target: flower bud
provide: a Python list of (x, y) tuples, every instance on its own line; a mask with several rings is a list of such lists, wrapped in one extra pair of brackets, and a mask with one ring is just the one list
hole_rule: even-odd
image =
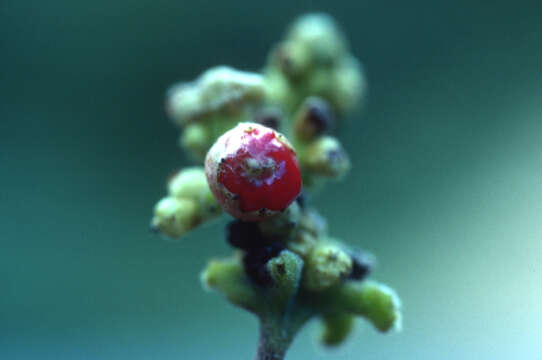
[(390, 288), (382, 284), (373, 281), (357, 282), (349, 281), (343, 285), (333, 297), (337, 307), (341, 308), (345, 311), (354, 314), (366, 317), (379, 330), (385, 332), (393, 329), (397, 330), (401, 330), (401, 303), (395, 292)]
[(263, 79), (261, 75), (253, 73), (239, 71), (225, 66), (218, 66), (208, 70), (193, 82), (179, 84), (172, 87), (167, 93), (166, 106), (169, 114), (180, 126), (192, 121), (198, 120), (207, 115), (221, 111), (232, 113), (239, 111), (246, 102), (260, 102), (264, 95)]
[(308, 14), (298, 18), (291, 28), (287, 36), (288, 40), (306, 49), (305, 51), (309, 53), (314, 63), (322, 65), (328, 64), (339, 58), (345, 53), (347, 46), (344, 36), (333, 19), (328, 15), (320, 13)]
[(202, 222), (210, 220), (220, 214), (221, 210), (209, 188), (203, 167), (189, 167), (181, 170), (169, 181), (168, 186), (169, 195), (179, 199), (183, 198), (192, 199), (198, 205), (198, 216)]
[(218, 291), (228, 298), (229, 301), (238, 306), (254, 312), (257, 308), (260, 301), (254, 287), (246, 275), (240, 259), (236, 257), (226, 259), (215, 259), (210, 261), (200, 277), (201, 282), (205, 289)]
[(307, 148), (303, 162), (304, 167), (311, 172), (318, 175), (335, 178), (339, 178), (347, 173), (350, 168), (350, 161), (346, 153), (337, 139), (327, 136), (322, 136), (316, 140)]
[(322, 343), (328, 346), (336, 346), (341, 344), (348, 336), (352, 331), (354, 323), (354, 316), (350, 314), (346, 313), (333, 313), (329, 314), (325, 314), (322, 319), (324, 323), (324, 330), (321, 337)]
[(295, 134), (301, 139), (306, 140), (310, 140), (332, 129), (334, 125), (334, 118), (331, 109), (326, 101), (317, 97), (309, 97), (304, 103), (300, 111), (297, 115), (294, 125)]
[(154, 216), (151, 222), (151, 229), (159, 231), (165, 235), (174, 238), (181, 237), (200, 223), (200, 219), (198, 215), (198, 208), (196, 202), (190, 199), (183, 198), (165, 197), (156, 204), (154, 211)]
[(209, 148), (212, 140), (207, 127), (202, 123), (192, 123), (185, 126), (181, 135), (180, 140), (180, 145), (185, 149), (196, 159), (202, 159), (205, 155)]
[(346, 252), (336, 245), (330, 244), (322, 244), (315, 247), (309, 255), (305, 272), (305, 287), (310, 290), (317, 291), (321, 291), (327, 289), (336, 284), (342, 279), (348, 276), (352, 270), (352, 259)]
[(367, 82), (361, 63), (352, 56), (347, 56), (339, 62), (332, 72), (330, 83), (331, 85), (329, 100), (338, 114), (342, 115), (346, 114), (358, 105), (364, 99), (367, 88)]

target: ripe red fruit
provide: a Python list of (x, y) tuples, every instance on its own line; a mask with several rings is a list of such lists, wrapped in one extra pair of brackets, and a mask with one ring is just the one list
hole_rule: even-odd
[(255, 123), (240, 123), (234, 128), (222, 135), (208, 152), (205, 162), (205, 171), (210, 188), (217, 200), (225, 210), (235, 217), (247, 221), (258, 221), (273, 215), (287, 208), (296, 198), (300, 192), (302, 183), (301, 174), (295, 151), (291, 145), (284, 136), (272, 129)]

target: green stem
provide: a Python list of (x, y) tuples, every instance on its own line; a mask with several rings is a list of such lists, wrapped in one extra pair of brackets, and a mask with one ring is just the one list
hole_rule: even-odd
[(287, 311), (285, 315), (280, 315), (276, 313), (269, 314), (260, 318), (260, 337), (256, 356), (254, 360), (283, 360), (288, 349), (297, 333), (311, 316), (312, 313), (298, 309), (294, 312)]
[(292, 341), (293, 336), (279, 326), (277, 322), (262, 320), (260, 326), (260, 334), (259, 343), (255, 360), (283, 360), (286, 352)]

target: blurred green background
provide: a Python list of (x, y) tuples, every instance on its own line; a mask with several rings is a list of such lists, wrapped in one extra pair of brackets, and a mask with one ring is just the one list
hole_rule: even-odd
[(153, 205), (164, 194), (166, 177), (189, 161), (177, 146), (178, 132), (163, 113), (163, 91), (175, 81), (192, 79), (211, 65), (224, 64), (255, 71), (263, 65), (268, 49), (281, 37), (287, 24), (300, 13), (326, 10), (338, 20), (349, 37), (355, 54), (366, 64), (370, 86), (369, 105), (341, 129), (344, 142), (353, 159), (353, 172), (339, 185), (329, 185), (313, 202), (328, 217), (332, 234), (376, 254), (380, 263), (372, 276), (393, 286), (403, 298), (405, 327), (401, 334), (380, 335), (362, 320), (345, 346), (331, 352), (316, 345), (317, 323), (311, 323), (293, 345), (288, 359), (542, 359), (542, 5), (535, 1), (357, 1), (189, 2), (177, 0), (133, 1), (3, 0), (0, 4), (0, 240), (0, 359), (251, 359), (256, 347), (257, 323), (250, 315), (227, 304), (220, 296), (202, 291), (198, 277), (208, 258), (230, 253), (222, 237), (223, 223), (198, 230), (179, 243), (165, 241), (147, 231)]

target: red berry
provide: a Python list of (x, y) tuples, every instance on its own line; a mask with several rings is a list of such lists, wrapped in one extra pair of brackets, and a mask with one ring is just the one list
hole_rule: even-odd
[(295, 151), (284, 136), (270, 128), (254, 123), (240, 123), (234, 128), (222, 135), (208, 152), (205, 163), (205, 171), (210, 188), (217, 200), (227, 212), (240, 219), (248, 221), (257, 221), (275, 214), (287, 208), (300, 193), (302, 183), (300, 170)]

